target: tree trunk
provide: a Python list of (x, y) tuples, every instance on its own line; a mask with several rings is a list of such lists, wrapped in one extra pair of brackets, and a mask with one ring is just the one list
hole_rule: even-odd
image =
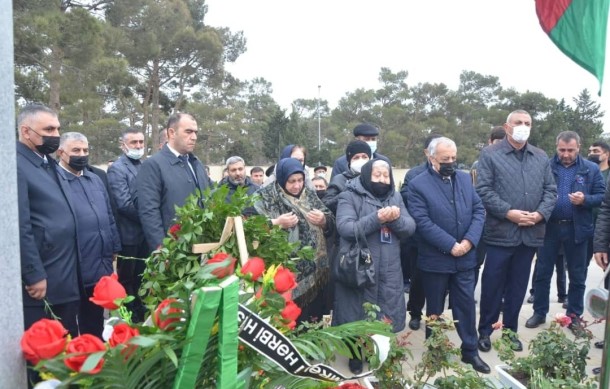
[(151, 129), (151, 134), (153, 141), (153, 150), (156, 149), (159, 137), (159, 116), (160, 112), (159, 103), (159, 91), (160, 87), (159, 70), (159, 59), (155, 58), (153, 61), (152, 82), (152, 106)]
[(62, 49), (56, 45), (51, 46), (52, 51), (51, 56), (51, 61), (49, 75), (49, 106), (57, 112), (59, 112), (61, 107), (60, 100), (61, 76), (61, 70), (63, 59), (64, 54)]

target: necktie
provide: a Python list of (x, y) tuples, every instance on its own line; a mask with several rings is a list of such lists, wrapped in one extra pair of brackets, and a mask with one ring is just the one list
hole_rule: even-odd
[(190, 175), (193, 179), (196, 186), (198, 185), (198, 182), (196, 177), (191, 167), (190, 166), (188, 158), (188, 155), (180, 155), (178, 158), (182, 161), (184, 165), (186, 170), (188, 171)]

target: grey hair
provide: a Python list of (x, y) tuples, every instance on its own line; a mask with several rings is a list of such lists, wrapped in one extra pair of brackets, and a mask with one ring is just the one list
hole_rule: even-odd
[(572, 139), (576, 140), (577, 143), (580, 147), (581, 142), (579, 134), (573, 131), (564, 131), (560, 133), (559, 133), (557, 137), (556, 138), (556, 144), (558, 144), (560, 140), (565, 142), (567, 143), (571, 141)]
[(531, 117), (531, 115), (526, 111), (522, 109), (517, 109), (508, 114), (506, 121), (506, 123), (510, 123), (510, 119), (513, 114), (525, 114)]
[(376, 167), (380, 167), (385, 168), (389, 171), (390, 170), (390, 166), (388, 162), (384, 160), (380, 159), (378, 159), (374, 161), (372, 165), (372, 169)]
[(437, 147), (439, 144), (443, 144), (455, 147), (457, 150), (457, 147), (454, 141), (446, 137), (440, 137), (432, 140), (429, 145), (427, 150), (430, 156), (435, 156)]
[(245, 162), (244, 159), (238, 156), (231, 156), (233, 157), (229, 157), (226, 161), (225, 168), (229, 169), (228, 168), (229, 166), (235, 164), (239, 162), (243, 163), (245, 166)]
[(125, 141), (128, 134), (138, 134), (142, 133), (143, 135), (143, 131), (136, 128), (130, 127), (129, 127), (122, 131), (121, 138), (122, 141)]
[(20, 127), (25, 121), (41, 112), (44, 112), (52, 115), (56, 118), (58, 116), (57, 112), (45, 105), (38, 103), (32, 103), (34, 104), (29, 104), (23, 107), (20, 111), (17, 118), (17, 125)]
[(77, 132), (67, 132), (63, 134), (62, 134), (60, 138), (60, 144), (59, 148), (63, 149), (63, 146), (64, 148), (66, 142), (75, 140), (78, 141), (82, 141), (88, 143), (87, 137), (81, 133)]

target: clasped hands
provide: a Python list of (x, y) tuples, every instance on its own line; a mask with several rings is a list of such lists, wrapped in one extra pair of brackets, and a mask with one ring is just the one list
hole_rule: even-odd
[(400, 208), (396, 206), (388, 206), (390, 207), (386, 207), (379, 209), (377, 213), (378, 219), (381, 224), (391, 222), (399, 218), (400, 216)]
[(539, 222), (543, 219), (542, 215), (538, 212), (533, 212), (518, 210), (509, 210), (506, 216), (507, 219), (521, 227), (526, 227), (533, 226)]
[(469, 252), (472, 248), (473, 246), (471, 242), (465, 239), (458, 243), (456, 242), (451, 250), (451, 255), (458, 257), (462, 256)]
[[(286, 229), (291, 228), (297, 225), (298, 221), (298, 217), (292, 212), (287, 213), (283, 214), (272, 220), (272, 225), (279, 225), (281, 228)], [(308, 222), (314, 225), (321, 227), (325, 227), (326, 223), (326, 219), (325, 215), (321, 210), (313, 209), (306, 214), (306, 218)]]

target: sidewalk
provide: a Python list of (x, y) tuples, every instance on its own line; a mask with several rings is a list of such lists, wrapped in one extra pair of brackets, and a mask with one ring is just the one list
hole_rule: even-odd
[[(525, 327), (525, 321), (533, 315), (533, 306), (524, 301), (520, 315), (518, 335), (524, 346), (524, 351), (517, 353), (518, 357), (527, 355), (529, 342), (543, 329), (548, 327), (556, 313), (566, 313), (561, 304), (557, 303), (555, 275), (551, 282), (550, 309), (546, 323), (535, 329), (529, 329)], [(408, 327), (401, 333), (412, 332), (408, 338), (411, 344), (410, 348), (414, 358), (405, 364), (404, 369), (411, 374), (415, 365), (421, 361), (421, 356), (424, 350), (425, 331), (423, 325), (419, 331), (411, 331)], [(603, 350), (595, 348), (592, 344), (604, 339), (605, 323), (599, 323), (588, 328), (593, 334), (587, 367), (588, 374), (593, 377), (592, 368), (601, 366), (602, 354)], [(589, 268), (586, 291), (598, 287), (602, 279), (603, 272), (592, 259)], [(489, 353), (480, 352), (480, 356), (492, 369), (490, 376), (497, 377), (494, 366), (502, 364), (494, 348)], [(456, 331), (451, 331), (448, 335), (457, 348), (461, 343)], [(475, 299), (480, 302), (480, 281), (475, 291)], [(593, 322), (592, 316), (585, 310), (584, 316), (585, 321)], [(500, 332), (495, 331), (491, 338), (492, 342), (500, 336)], [(451, 316), (451, 310), (446, 310), (445, 315)], [(529, 296), (529, 285), (525, 300)], [(479, 307), (477, 303), (477, 323)], [(350, 372), (345, 365), (345, 373)]]

